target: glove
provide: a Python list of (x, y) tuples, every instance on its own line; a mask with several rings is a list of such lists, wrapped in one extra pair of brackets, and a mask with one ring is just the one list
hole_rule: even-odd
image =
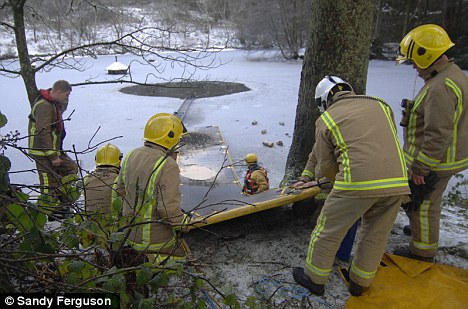
[(189, 228), (189, 225), (191, 217), (191, 213), (187, 214), (188, 213), (183, 213), (183, 216), (181, 224), (176, 225), (172, 226), (172, 229), (175, 236), (179, 236), (179, 238), (181, 234), (188, 232)]
[(69, 174), (71, 175), (63, 176), (60, 181), (62, 185), (58, 188), (61, 193), (63, 201), (61, 202), (76, 202), (79, 198), (81, 194), (82, 185), (83, 184), (79, 182), (78, 176), (74, 174)]
[(435, 188), (435, 186), (439, 180), (437, 174), (431, 171), (428, 175), (424, 177), (425, 184), (421, 185), (416, 185), (413, 181), (409, 180), (409, 185), (411, 192), (410, 199), (411, 197), (411, 202), (406, 203), (402, 204), (402, 208), (406, 211), (418, 211), (422, 203), (429, 195)]

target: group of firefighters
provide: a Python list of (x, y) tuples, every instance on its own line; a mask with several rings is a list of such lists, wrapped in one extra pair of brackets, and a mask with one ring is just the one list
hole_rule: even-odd
[[(323, 295), (339, 246), (349, 229), (360, 220), (360, 234), (348, 272), (350, 293), (358, 297), (371, 285), (385, 249), (388, 237), (401, 205), (409, 202), (410, 196), (415, 197), (410, 185), (424, 187), (430, 174), (437, 174), (437, 183), (420, 199), (421, 203), (407, 210), (412, 238), (408, 247), (396, 250), (394, 254), (430, 262), (434, 260), (438, 247), (442, 196), (451, 176), (468, 168), (468, 77), (445, 53), (454, 45), (443, 28), (429, 23), (409, 31), (400, 43), (398, 62), (411, 61), (425, 84), (414, 100), (405, 100), (404, 145), (400, 145), (393, 112), (389, 105), (380, 98), (357, 94), (349, 82), (338, 76), (326, 76), (316, 85), (315, 100), (322, 113), (316, 123), (315, 144), (300, 179), (292, 186), (305, 187), (317, 184), (318, 179), (325, 176), (333, 185), (319, 216), (311, 237), (304, 267), (294, 267), (293, 274), (295, 281), (317, 295)], [(191, 253), (180, 236), (190, 219), (181, 209), (179, 170), (174, 154), (178, 152), (179, 140), (187, 131), (180, 119), (171, 114), (159, 113), (149, 118), (144, 130), (144, 144), (123, 156), (118, 147), (109, 143), (99, 148), (95, 157), (96, 169), (85, 177), (83, 187), (87, 215), (104, 214), (115, 220), (125, 217), (130, 228), (127, 244), (139, 252), (144, 252), (148, 261), (159, 264), (168, 259), (182, 259)], [(31, 157), (36, 161), (41, 187), (39, 205), (52, 206), (51, 216), (57, 213), (56, 208), (70, 200), (63, 180), (66, 175), (76, 175), (78, 165), (62, 151), (62, 141), (65, 134), (62, 115), (67, 106), (71, 88), (67, 81), (57, 81), (50, 90), (43, 90), (32, 109), (29, 126)], [(270, 189), (267, 171), (258, 164), (258, 157), (251, 152), (244, 159), (248, 167), (244, 180), (243, 193), (256, 194)]]

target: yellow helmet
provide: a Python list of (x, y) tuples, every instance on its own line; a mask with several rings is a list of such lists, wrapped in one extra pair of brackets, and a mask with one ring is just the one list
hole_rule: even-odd
[(95, 160), (96, 166), (108, 165), (111, 166), (120, 167), (121, 160), (123, 155), (122, 154), (119, 148), (109, 143), (109, 144), (103, 146), (98, 149), (96, 153)]
[(412, 60), (419, 68), (424, 69), (428, 68), (431, 65), (450, 48), (455, 45), (451, 40), (445, 30), (439, 26), (434, 24), (427, 24), (418, 27), (410, 31), (401, 41), (399, 51), (396, 59), (398, 63), (402, 63), (408, 60)]
[(256, 154), (252, 153), (250, 153), (246, 155), (244, 159), (247, 164), (252, 164), (257, 162), (257, 158)]
[(165, 113), (160, 113), (152, 116), (148, 121), (145, 127), (144, 132), (144, 140), (161, 146), (165, 148), (169, 149), (178, 143), (180, 138), (182, 134), (187, 132), (185, 127), (179, 118), (171, 114)]

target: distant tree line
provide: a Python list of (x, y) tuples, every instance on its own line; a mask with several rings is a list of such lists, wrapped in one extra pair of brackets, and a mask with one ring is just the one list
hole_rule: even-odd
[[(196, 30), (202, 31), (209, 36), (214, 29), (224, 29), (226, 47), (259, 48), (279, 48), (285, 58), (297, 58), (303, 55), (302, 51), (306, 44), (313, 0), (239, 0), (235, 1), (225, 0), (163, 0), (159, 1), (139, 0), (128, 1), (122, 0), (101, 0), (99, 5), (90, 5), (88, 0), (39, 0), (28, 2), (25, 16), (28, 29), (33, 31), (35, 39), (39, 40), (36, 35), (40, 31), (54, 34), (60, 40), (68, 42), (69, 46), (98, 42), (104, 30), (118, 37), (130, 28), (140, 26), (144, 23), (156, 23), (160, 26), (166, 27), (175, 33), (182, 33), (187, 37)], [(371, 52), (371, 58), (384, 59), (394, 55), (397, 44), (408, 31), (418, 25), (428, 23), (436, 23), (445, 28), (457, 46), (452, 54), (464, 68), (468, 68), (468, 18), (468, 0), (373, 0), (374, 10), (374, 21)], [(4, 4), (0, 6), (0, 19), (8, 19), (7, 12)], [(170, 33), (166, 37), (166, 45), (171, 46)]]
[[(459, 64), (468, 69), (468, 11), (468, 0), (373, 0), (374, 6), (374, 14), (371, 57), (381, 59), (394, 55), (397, 45), (406, 33), (418, 25), (429, 23), (435, 23), (445, 28), (457, 46), (452, 52), (452, 56), (456, 57)], [(278, 47), (285, 51), (286, 55), (294, 57), (301, 48), (305, 47), (310, 16), (310, 7), (314, 0), (296, 0), (292, 1), (280, 0), (260, 0), (254, 1), (243, 0), (234, 2), (244, 4), (245, 10), (235, 18), (235, 26), (238, 32), (238, 39), (247, 47)], [(350, 32), (355, 31), (354, 27), (350, 28)], [(334, 6), (334, 2), (330, 2), (329, 6)]]
[(376, 6), (374, 22), (374, 32), (371, 53), (377, 58), (381, 57), (381, 52), (385, 43), (390, 43), (399, 42), (404, 35), (413, 28), (421, 24), (434, 23), (439, 25), (446, 29), (449, 35), (456, 45), (456, 47), (450, 51), (451, 55), (457, 59), (457, 63), (465, 69), (468, 69), (468, 18), (468, 0), (393, 0), (389, 1), (379, 0), (374, 0)]

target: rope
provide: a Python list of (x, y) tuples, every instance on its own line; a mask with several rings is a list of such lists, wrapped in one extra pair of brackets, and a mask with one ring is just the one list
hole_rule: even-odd
[(206, 299), (208, 302), (210, 306), (210, 308), (215, 309), (219, 308), (218, 307), (214, 302), (209, 294), (206, 290), (202, 289), (203, 294), (204, 294)]
[[(216, 309), (221, 308), (215, 302), (212, 297), (205, 289), (201, 288), (200, 290), (201, 290), (205, 297), (208, 303), (210, 308), (212, 309)], [(195, 274), (194, 270), (192, 266), (189, 266), (187, 267), (190, 273)]]
[(287, 286), (280, 282), (271, 278), (267, 277), (263, 277), (258, 281), (256, 286), (256, 290), (259, 294), (263, 296), (270, 297), (275, 293), (279, 294), (279, 295), (297, 299), (301, 299), (308, 296), (310, 294), (309, 290), (302, 287), (293, 287)]
[(285, 298), (304, 299), (302, 298), (311, 297), (313, 301), (324, 305), (329, 308), (333, 308), (333, 306), (318, 297), (312, 295), (308, 289), (298, 286), (292, 286), (289, 284), (285, 284), (278, 281), (274, 279), (267, 277), (263, 277), (258, 281), (256, 285), (256, 289), (257, 293), (267, 298), (271, 298), (275, 293)]

